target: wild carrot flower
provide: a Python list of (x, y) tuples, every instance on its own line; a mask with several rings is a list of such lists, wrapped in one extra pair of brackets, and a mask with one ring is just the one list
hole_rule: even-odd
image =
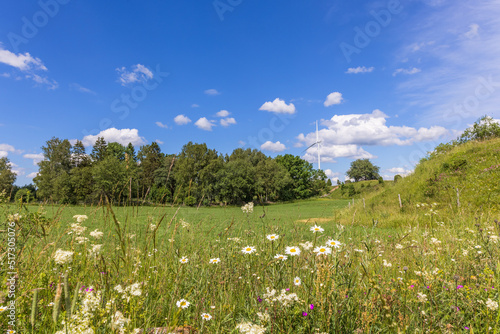
[(250, 254), (254, 252), (256, 252), (256, 248), (252, 246), (248, 246), (244, 248), (243, 247), (242, 252), (246, 254)]
[(93, 238), (100, 239), (103, 235), (105, 233), (98, 231), (98, 230), (97, 228), (96, 230), (95, 230), (91, 232), (90, 231), (90, 236), (95, 237)]
[(487, 308), (493, 311), (496, 311), (494, 310), (498, 309), (498, 302), (491, 300), (493, 299), (488, 298), (488, 301), (487, 299), (486, 304)]
[(72, 257), (74, 253), (75, 252), (69, 251), (63, 251), (62, 249), (58, 249), (55, 253), (54, 255), (54, 259), (57, 264), (63, 264), (72, 262)]

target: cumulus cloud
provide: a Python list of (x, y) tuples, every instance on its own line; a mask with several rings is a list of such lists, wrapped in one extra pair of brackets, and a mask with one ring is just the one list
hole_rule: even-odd
[(164, 142), (158, 139), (156, 139), (155, 142), (159, 144), (164, 144)]
[(330, 169), (325, 169), (327, 170), (324, 170), (325, 175), (330, 179), (334, 180), (336, 181), (340, 175), (340, 173), (338, 172), (334, 172)]
[(215, 114), (217, 115), (215, 116), (222, 117), (226, 117), (230, 115), (230, 114), (231, 113), (226, 110), (221, 110)]
[(207, 95), (213, 96), (218, 95), (222, 94), (215, 89), (208, 89), (203, 92)]
[(12, 145), (6, 144), (0, 144), (0, 158), (5, 157), (7, 157), (9, 152), (16, 152), (16, 150)]
[(126, 146), (130, 143), (134, 146), (138, 146), (143, 145), (147, 143), (144, 137), (139, 136), (138, 129), (122, 129), (110, 128), (100, 132), (99, 134), (95, 135), (88, 135), (83, 138), (82, 142), (85, 147), (93, 146), (98, 138), (99, 137), (103, 137), (106, 142), (116, 142)]
[(123, 86), (133, 83), (140, 82), (144, 82), (153, 78), (153, 73), (148, 68), (141, 64), (137, 64), (130, 67), (132, 68), (129, 70), (125, 67), (117, 68), (116, 70), (119, 75), (118, 82)]
[(286, 148), (286, 146), (278, 141), (274, 143), (270, 141), (266, 141), (265, 143), (260, 146), (261, 150), (270, 151), (275, 153), (284, 151)]
[(352, 68), (348, 68), (348, 70), (344, 73), (352, 74), (365, 73), (369, 73), (373, 71), (374, 69), (374, 67), (370, 67), (368, 68), (364, 66), (360, 67)]
[(154, 123), (156, 124), (156, 125), (161, 128), (165, 128), (168, 129), (168, 125), (166, 124), (161, 123), (163, 122), (158, 121)]
[(277, 98), (272, 102), (268, 101), (263, 104), (259, 109), (260, 110), (272, 112), (277, 113), (290, 114), (294, 114), (296, 111), (295, 107), (293, 103), (290, 103), (288, 106), (285, 102), (285, 101), (278, 98)]
[(199, 128), (206, 131), (212, 131), (212, 127), (216, 126), (214, 125), (215, 121), (211, 120), (209, 120), (205, 117), (203, 117), (199, 119), (193, 124)]
[(325, 108), (326, 107), (334, 105), (341, 104), (343, 100), (342, 95), (340, 92), (331, 92), (327, 97), (324, 103)]
[(182, 114), (178, 115), (174, 118), (174, 122), (178, 125), (183, 125), (187, 124), (191, 122), (191, 119), (190, 119), (186, 116)]
[(33, 172), (29, 174), (28, 173), (27, 178), (33, 178), (37, 176), (38, 176), (38, 172)]
[(7, 164), (11, 167), (11, 171), (15, 174), (19, 176), (24, 175), (25, 173), (25, 168), (23, 168), (12, 162), (10, 162)]
[(33, 161), (33, 165), (35, 165), (36, 166), (39, 162), (44, 160), (44, 155), (41, 153), (37, 153), (39, 154), (24, 154), (23, 157), (27, 159), (32, 159)]
[(236, 124), (236, 120), (233, 118), (225, 118), (220, 120), (220, 124), (224, 127), (228, 127), (228, 126)]
[(393, 174), (398, 174), (402, 176), (405, 176), (410, 174), (414, 171), (413, 170), (409, 170), (402, 167), (396, 167), (388, 169), (386, 171)]
[[(429, 128), (422, 127), (418, 129), (406, 126), (389, 126), (385, 123), (388, 116), (379, 110), (375, 110), (370, 114), (360, 114), (334, 115), (331, 119), (322, 121), (322, 125), (327, 127), (320, 130), (319, 135), (321, 142), (321, 158), (326, 162), (331, 161), (335, 158), (339, 157), (362, 158), (372, 158), (375, 157), (360, 146), (412, 145), (416, 142), (435, 140), (449, 133), (445, 128), (438, 126), (433, 126)], [(306, 135), (301, 134), (297, 137), (298, 141), (308, 146), (316, 142), (316, 132), (311, 132)], [(306, 152), (305, 159), (310, 162), (316, 162), (316, 153), (313, 147)]]
[(400, 68), (396, 69), (393, 73), (393, 76), (395, 76), (399, 74), (413, 75), (414, 74), (421, 72), (421, 69), (414, 67), (413, 68), (403, 69), (405, 68)]

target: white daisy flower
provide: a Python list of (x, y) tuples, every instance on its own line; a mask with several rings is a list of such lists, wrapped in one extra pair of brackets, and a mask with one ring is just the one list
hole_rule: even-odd
[(201, 316), (203, 320), (207, 320), (207, 321), (212, 319), (212, 316), (211, 315), (207, 313), (203, 313), (202, 315), (201, 313)]
[(330, 239), (327, 241), (327, 245), (331, 247), (338, 248), (340, 248), (341, 244), (340, 242), (332, 239)]
[(294, 246), (290, 246), (292, 247), (286, 247), (285, 252), (287, 254), (293, 256), (300, 255), (301, 251), (298, 247)]
[(301, 285), (301, 279), (299, 277), (295, 277), (294, 281), (294, 285), (299, 286)]
[(256, 251), (256, 248), (252, 246), (248, 246), (244, 248), (243, 247), (242, 252), (246, 254), (250, 254)]
[(320, 247), (316, 247), (313, 251), (315, 253), (317, 253), (317, 255), (327, 254), (331, 254), (332, 250), (332, 249), (326, 246), (318, 246)]
[(0, 312), (2, 312), (8, 309), (7, 308), (6, 306), (5, 306), (0, 306)]
[(209, 262), (213, 264), (216, 264), (220, 262), (220, 258), (213, 258), (212, 260), (211, 258)]
[(187, 257), (183, 257), (178, 261), (184, 264), (185, 263), (189, 262), (189, 259)]
[(184, 299), (180, 299), (182, 300), (177, 301), (176, 306), (177, 304), (177, 307), (184, 309), (188, 307), (189, 307), (190, 303), (191, 302), (189, 302)]
[(280, 260), (284, 261), (287, 260), (288, 257), (286, 255), (276, 254), (278, 255), (274, 256), (274, 258)]
[(325, 230), (319, 226), (316, 225), (312, 227), (311, 226), (310, 231), (312, 231), (314, 233), (319, 232), (323, 233), (322, 232)]
[(279, 237), (279, 235), (273, 234), (269, 234), (271, 235), (267, 235), (266, 238), (271, 241), (277, 240)]

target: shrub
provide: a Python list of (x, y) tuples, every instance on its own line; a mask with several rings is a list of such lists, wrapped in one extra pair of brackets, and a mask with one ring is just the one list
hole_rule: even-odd
[(192, 206), (196, 205), (196, 198), (192, 196), (189, 196), (184, 199), (184, 204), (187, 206)]
[(394, 183), (397, 183), (401, 178), (402, 180), (402, 176), (398, 174), (394, 176)]
[(23, 203), (31, 202), (34, 199), (34, 195), (27, 189), (23, 188), (23, 189), (18, 190), (15, 195), (15, 201), (18, 202), (22, 199)]

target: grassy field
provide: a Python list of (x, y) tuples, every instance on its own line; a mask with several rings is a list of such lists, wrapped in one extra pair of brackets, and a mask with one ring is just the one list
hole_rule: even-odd
[[(500, 265), (497, 166), (500, 162), (495, 152), (500, 148), (499, 140), (481, 144), (471, 143), (419, 165), (413, 174), (396, 183), (359, 187), (361, 191), (349, 206), (349, 200), (321, 199), (255, 207), (248, 213), (237, 207), (140, 207), (22, 206), (3, 204), (0, 209), (2, 235), (0, 249), (4, 289), (0, 295), (0, 325), (2, 330), (14, 329), (19, 333), (153, 333), (153, 328), (162, 328), (164, 333), (497, 333), (500, 327), (499, 299)], [(8, 324), (12, 298), (6, 293), (15, 291), (16, 327)], [(9, 269), (10, 253), (14, 254), (16, 263)], [(458, 187), (460, 206), (455, 195)], [(449, 168), (455, 162), (460, 168)], [(400, 208), (398, 194), (403, 198)]]

